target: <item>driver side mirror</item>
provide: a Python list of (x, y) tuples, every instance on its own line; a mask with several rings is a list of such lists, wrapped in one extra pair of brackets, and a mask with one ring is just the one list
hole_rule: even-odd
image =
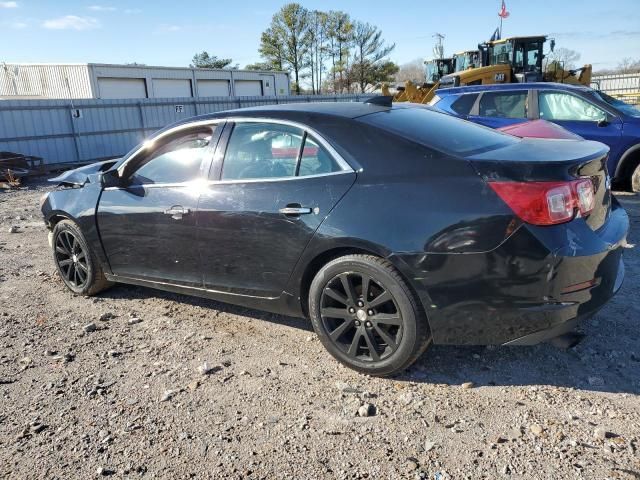
[(598, 127), (605, 127), (611, 124), (611, 122), (612, 118), (608, 115), (606, 117), (598, 121), (597, 124)]
[(103, 173), (102, 178), (102, 184), (103, 188), (112, 187), (120, 187), (125, 185), (125, 179), (121, 178), (117, 169), (113, 169)]

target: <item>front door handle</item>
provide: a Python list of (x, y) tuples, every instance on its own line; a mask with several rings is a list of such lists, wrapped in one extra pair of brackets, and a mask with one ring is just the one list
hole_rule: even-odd
[(289, 216), (297, 216), (305, 214), (312, 214), (312, 209), (308, 207), (294, 206), (288, 206), (280, 209), (279, 210), (280, 213)]
[(183, 207), (179, 205), (176, 205), (164, 211), (164, 214), (169, 215), (175, 220), (179, 220), (183, 218), (183, 216), (190, 213), (190, 209), (186, 208)]

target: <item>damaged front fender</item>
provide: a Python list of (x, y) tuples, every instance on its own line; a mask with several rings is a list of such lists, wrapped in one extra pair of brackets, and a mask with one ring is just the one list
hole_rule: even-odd
[(88, 182), (91, 175), (107, 171), (120, 161), (120, 158), (113, 159), (95, 163), (71, 170), (67, 171), (56, 177), (50, 179), (47, 181), (63, 186), (78, 187), (82, 187)]

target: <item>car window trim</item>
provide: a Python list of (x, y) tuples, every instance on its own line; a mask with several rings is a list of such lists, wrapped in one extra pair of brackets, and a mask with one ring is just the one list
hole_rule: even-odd
[[(612, 111), (597, 103), (595, 103), (589, 99), (583, 96), (567, 90), (559, 90), (544, 88), (536, 89), (537, 99), (538, 119), (539, 117), (539, 109), (540, 93), (555, 93), (566, 94), (581, 99), (581, 100), (590, 104), (603, 111), (615, 119), (619, 120), (619, 117), (617, 113), (613, 113)], [(586, 123), (594, 123), (594, 121), (588, 120), (547, 120), (553, 122), (566, 122), (568, 121)]]
[(172, 188), (196, 186), (199, 188), (215, 185), (251, 183), (267, 183), (310, 179), (355, 173), (355, 171), (341, 170), (339, 171), (319, 174), (299, 176), (275, 177), (251, 179), (236, 179), (220, 180), (200, 179), (179, 183), (164, 183), (146, 184), (132, 185), (125, 187), (113, 186), (104, 188), (105, 191), (116, 190), (125, 190), (135, 188)]
[[(210, 172), (215, 174), (214, 178), (209, 178), (208, 181), (218, 184), (235, 183), (250, 183), (291, 180), (307, 178), (315, 178), (347, 173), (355, 173), (356, 170), (345, 160), (327, 140), (314, 129), (304, 124), (295, 121), (265, 117), (254, 117), (232, 116), (225, 119), (230, 127), (230, 134), (220, 141), (214, 155), (219, 163), (216, 172)], [(305, 139), (309, 135), (318, 141), (319, 144), (326, 149), (329, 154), (337, 163), (341, 170), (334, 172), (302, 176), (297, 176), (297, 166), (296, 169), (296, 175), (292, 176), (278, 177), (268, 177), (252, 179), (230, 179), (226, 180), (222, 179), (222, 171), (227, 147), (233, 134), (233, 130), (238, 123), (267, 123), (292, 127), (300, 129), (303, 133)], [(304, 148), (304, 143), (302, 143), (298, 156), (300, 161), (302, 152)], [(218, 154), (222, 157), (218, 159)]]
[(300, 148), (298, 154), (296, 161), (296, 165), (295, 170), (294, 177), (298, 177), (301, 163), (304, 152), (305, 145), (308, 135), (306, 130), (304, 130)]

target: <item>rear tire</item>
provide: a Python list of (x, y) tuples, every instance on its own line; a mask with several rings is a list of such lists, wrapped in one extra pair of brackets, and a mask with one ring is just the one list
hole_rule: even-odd
[(636, 167), (631, 176), (631, 191), (635, 193), (640, 193), (640, 162)]
[(376, 376), (389, 376), (400, 372), (415, 362), (432, 340), (426, 316), (415, 295), (396, 269), (386, 260), (370, 255), (347, 255), (327, 263), (317, 274), (311, 283), (309, 295), (309, 312), (314, 329), (322, 343), (332, 356), (345, 365), (359, 372)]
[(87, 296), (92, 296), (110, 287), (113, 283), (108, 281), (105, 276), (101, 265), (95, 255), (90, 249), (83, 234), (75, 223), (69, 220), (62, 220), (55, 225), (53, 230), (52, 241), (53, 258), (60, 277), (66, 286), (75, 294)]

